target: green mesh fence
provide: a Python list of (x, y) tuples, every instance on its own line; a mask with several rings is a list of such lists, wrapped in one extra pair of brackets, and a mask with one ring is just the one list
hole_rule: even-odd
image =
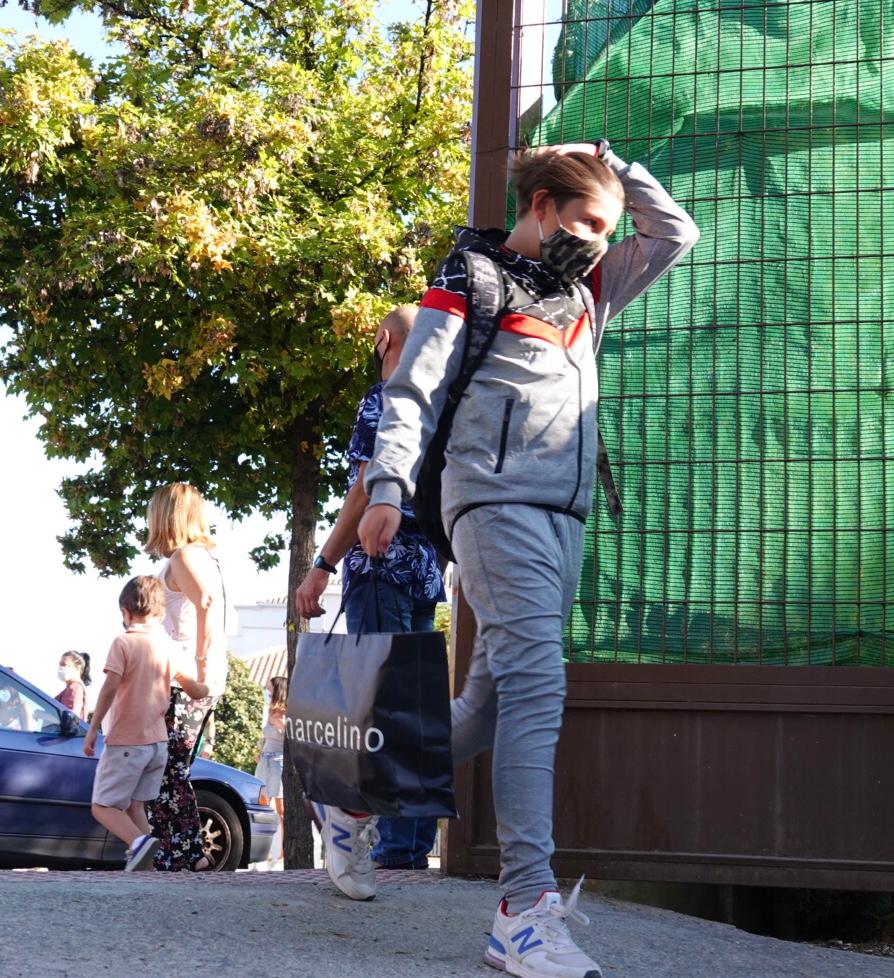
[[(617, 528), (597, 497), (577, 604), (568, 629), (568, 656), (574, 661), (894, 665), (890, 635), (894, 514), (894, 282), (891, 271), (894, 246), (894, 3), (862, 0), (743, 4), (661, 0), (656, 3), (573, 0), (557, 13), (544, 3), (541, 101), (520, 122), (530, 144), (590, 140), (606, 134), (621, 157), (643, 162), (694, 216), (703, 236), (693, 255), (610, 325), (600, 358), (601, 423), (626, 509)], [(530, 64), (519, 81), (530, 84)]]

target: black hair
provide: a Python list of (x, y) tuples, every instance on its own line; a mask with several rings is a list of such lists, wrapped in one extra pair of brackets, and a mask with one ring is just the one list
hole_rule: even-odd
[(85, 652), (83, 653), (72, 650), (64, 653), (61, 657), (62, 660), (69, 660), (74, 664), (81, 674), (81, 682), (86, 686), (91, 685), (90, 666), (90, 655)]

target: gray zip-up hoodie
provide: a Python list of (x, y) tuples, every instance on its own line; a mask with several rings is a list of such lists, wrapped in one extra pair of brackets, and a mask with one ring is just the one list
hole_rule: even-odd
[(591, 330), (580, 295), (563, 287), (541, 264), (502, 247), (506, 232), (464, 230), (422, 302), (399, 363), (384, 389), (384, 408), (371, 461), (366, 465), (365, 484), (371, 503), (396, 506), (414, 494), (416, 475), (462, 361), (466, 306), (466, 272), (460, 252), (467, 247), (486, 253), (503, 269), (509, 307), (491, 347), (458, 404), (447, 447), (442, 482), (442, 514), (448, 537), (456, 520), (476, 505), (524, 503), (561, 511), (585, 521), (590, 509), (596, 472), (598, 381), (595, 357), (605, 324), (687, 254), (700, 237), (694, 222), (640, 164), (625, 164), (608, 150), (603, 159), (620, 177), (636, 232), (610, 247), (590, 279), (580, 284), (593, 290), (596, 318)]

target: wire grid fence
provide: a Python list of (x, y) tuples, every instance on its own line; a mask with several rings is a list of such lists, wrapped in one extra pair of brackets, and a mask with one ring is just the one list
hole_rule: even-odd
[(894, 282), (891, 278), (894, 218), (894, 8), (889, 0), (728, 3), (668, 0), (518, 0), (512, 100), (518, 146), (609, 138), (619, 157), (644, 163), (694, 217), (703, 235), (692, 255), (610, 324), (600, 352), (600, 421), (626, 509), (615, 526), (597, 490), (578, 598), (567, 631), (567, 657), (577, 662), (893, 665), (890, 613), (894, 459)]

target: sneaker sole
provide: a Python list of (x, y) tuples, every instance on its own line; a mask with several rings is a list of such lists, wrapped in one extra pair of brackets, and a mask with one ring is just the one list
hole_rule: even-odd
[(506, 972), (506, 965), (504, 960), (497, 958), (486, 951), (484, 957), (483, 956), (484, 963), (497, 970)]
[(332, 875), (330, 874), (329, 878), (332, 882), (332, 884), (336, 889), (340, 893), (356, 903), (368, 903), (376, 898), (375, 893), (371, 893), (368, 897), (355, 897), (346, 890), (342, 889), (334, 879), (332, 879)]
[[(527, 968), (522, 964), (508, 960), (504, 961), (491, 955), (486, 951), (483, 959), (484, 963), (495, 969), (520, 978), (543, 978), (542, 974), (533, 971)], [(590, 970), (582, 978), (603, 978), (602, 972), (598, 970)]]
[(151, 837), (150, 842), (145, 845), (138, 857), (128, 862), (123, 871), (127, 872), (144, 871), (152, 868), (155, 854), (159, 848), (160, 842), (157, 838)]

